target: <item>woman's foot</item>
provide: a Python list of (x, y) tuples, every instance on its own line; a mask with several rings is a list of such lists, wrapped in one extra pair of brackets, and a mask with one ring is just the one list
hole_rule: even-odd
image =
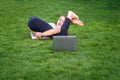
[(78, 19), (72, 19), (71, 23), (72, 21), (72, 24), (76, 24), (80, 26), (83, 26), (84, 25), (82, 21)]
[(70, 20), (75, 19), (79, 19), (79, 18), (74, 12), (70, 11), (68, 11), (68, 16), (67, 16)]
[(80, 20), (79, 19), (79, 18), (74, 12), (70, 11), (68, 11), (68, 16), (67, 16), (71, 21), (72, 24), (76, 24), (80, 26), (83, 26), (84, 25), (82, 21)]

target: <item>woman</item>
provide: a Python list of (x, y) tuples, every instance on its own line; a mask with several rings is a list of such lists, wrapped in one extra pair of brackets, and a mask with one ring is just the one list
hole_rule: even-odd
[(53, 26), (36, 17), (34, 17), (30, 18), (28, 22), (28, 26), (32, 35), (36, 38), (34, 39), (42, 39), (44, 37), (49, 37), (47, 36), (51, 37), (55, 35), (59, 35), (57, 36), (62, 35), (67, 35), (70, 23), (74, 24), (78, 24), (79, 26), (83, 26), (83, 22), (79, 20), (79, 18), (76, 14), (71, 11), (68, 11), (68, 12), (67, 16), (60, 16), (60, 17), (57, 22), (57, 24)]

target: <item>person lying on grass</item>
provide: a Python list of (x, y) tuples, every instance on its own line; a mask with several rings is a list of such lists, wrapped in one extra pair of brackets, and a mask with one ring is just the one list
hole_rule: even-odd
[(62, 16), (64, 15), (60, 16), (60, 17), (57, 22), (57, 23), (53, 25), (54, 24), (50, 24), (44, 21), (39, 18), (34, 16), (29, 19), (28, 22), (28, 26), (33, 40), (34, 39), (43, 39), (44, 37), (48, 37), (52, 38), (52, 36), (54, 36), (67, 35), (69, 27), (71, 23), (74, 24), (76, 24), (80, 26), (83, 26), (83, 22), (80, 20), (79, 19), (79, 18), (74, 12), (70, 11), (69, 10), (67, 16)]

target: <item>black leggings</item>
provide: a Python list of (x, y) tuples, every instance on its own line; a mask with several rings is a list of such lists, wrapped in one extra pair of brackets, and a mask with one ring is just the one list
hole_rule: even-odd
[[(53, 27), (44, 21), (40, 19), (37, 17), (31, 17), (28, 22), (28, 26), (32, 31), (39, 32), (43, 32), (48, 30), (53, 29)], [(69, 27), (70, 23), (70, 19), (68, 18), (66, 18), (66, 19), (61, 28), (61, 29), (60, 33), (54, 35), (67, 35), (67, 34)]]

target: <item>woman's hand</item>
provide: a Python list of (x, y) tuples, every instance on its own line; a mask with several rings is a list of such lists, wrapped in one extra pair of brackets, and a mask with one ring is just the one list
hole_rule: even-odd
[(37, 39), (41, 39), (42, 37), (41, 33), (42, 35), (42, 33), (37, 32), (35, 36), (36, 36)]
[(61, 30), (61, 26), (56, 26), (58, 27), (54, 28), (54, 32), (55, 34), (60, 32)]

